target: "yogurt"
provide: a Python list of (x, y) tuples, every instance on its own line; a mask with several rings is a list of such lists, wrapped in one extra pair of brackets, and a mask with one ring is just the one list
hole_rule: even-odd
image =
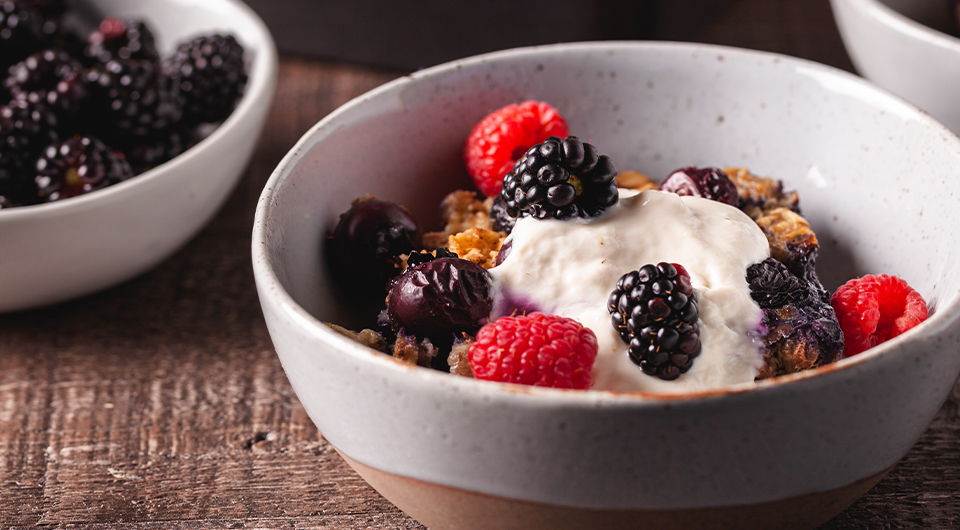
[[(762, 311), (751, 298), (746, 278), (747, 267), (770, 256), (766, 237), (752, 219), (735, 207), (711, 200), (652, 190), (621, 198), (620, 202), (600, 217), (586, 220), (553, 220), (519, 219), (507, 241), (512, 247), (506, 259), (491, 271), (501, 298), (521, 301), (520, 305), (576, 319), (596, 333), (599, 349), (593, 372), (593, 389), (663, 393), (694, 392), (754, 381), (763, 360), (759, 333)], [(682, 264), (689, 273), (698, 298), (702, 349), (689, 371), (671, 382), (644, 374), (628, 357), (627, 348), (611, 324), (606, 303), (620, 276), (644, 265), (663, 261)]]

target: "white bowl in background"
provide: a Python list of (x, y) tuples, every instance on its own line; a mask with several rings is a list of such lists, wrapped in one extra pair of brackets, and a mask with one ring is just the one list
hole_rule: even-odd
[(170, 53), (178, 43), (209, 32), (231, 32), (245, 48), (249, 78), (245, 93), (230, 117), (205, 139), (176, 158), (131, 179), (99, 191), (53, 203), (0, 210), (0, 312), (13, 311), (55, 303), (110, 287), (146, 271), (172, 254), (204, 226), (231, 193), (247, 165), (269, 109), (276, 83), (277, 53), (269, 31), (255, 13), (238, 0), (160, 0), (140, 3), (121, 0), (94, 0), (88, 3), (104, 15), (143, 19), (154, 32), (161, 54)]
[[(456, 61), (406, 76), (352, 100), (317, 123), (287, 154), (267, 183), (256, 211), (252, 251), (255, 278), (268, 329), (285, 370), (302, 404), (325, 438), (385, 497), (432, 529), (813, 528), (840, 512), (881, 479), (919, 438), (947, 396), (960, 371), (960, 248), (956, 244), (960, 230), (960, 140), (928, 115), (851, 74), (803, 60), (747, 50), (674, 43), (586, 43), (513, 50)], [(343, 337), (323, 323), (344, 318), (324, 266), (323, 238), (354, 199), (368, 193), (406, 205), (421, 222), (435, 220), (439, 200), (449, 191), (470, 185), (461, 159), (464, 140), (474, 124), (493, 109), (527, 99), (549, 101), (569, 120), (571, 133), (590, 140), (622, 169), (636, 169), (659, 179), (681, 166), (746, 166), (757, 174), (779, 178), (801, 194), (801, 205), (822, 243), (818, 271), (829, 289), (864, 273), (894, 273), (908, 280), (933, 307), (932, 317), (911, 331), (860, 355), (822, 368), (736, 388), (677, 397), (598, 391), (567, 391), (478, 381), (407, 365)]]
[(868, 79), (915, 104), (956, 132), (960, 132), (960, 38), (948, 33), (956, 30), (957, 22), (950, 0), (831, 0), (834, 14), (844, 43), (858, 72)]

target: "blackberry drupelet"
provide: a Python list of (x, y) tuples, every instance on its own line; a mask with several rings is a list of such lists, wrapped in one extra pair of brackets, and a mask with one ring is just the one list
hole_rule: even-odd
[(648, 375), (655, 375), (665, 380), (673, 380), (689, 370), (701, 349), (699, 324), (699, 312), (694, 289), (687, 272), (681, 265), (662, 262), (655, 266), (649, 263), (636, 271), (631, 271), (620, 278), (608, 301), (608, 310), (611, 314), (611, 322), (623, 341), (628, 344), (629, 358)]
[(120, 182), (133, 176), (133, 172), (122, 153), (116, 152), (94, 137), (79, 135), (64, 141), (52, 144), (46, 148), (36, 162), (36, 185), (44, 202), (52, 202), (97, 190)]
[(516, 218), (509, 215), (506, 202), (500, 193), (494, 199), (491, 204), (489, 217), (491, 221), (491, 227), (493, 230), (509, 234), (513, 229), (516, 223)]
[(673, 192), (679, 195), (701, 197), (729, 204), (735, 207), (739, 205), (740, 200), (736, 186), (726, 173), (717, 168), (706, 168), (686, 167), (674, 171), (660, 184), (659, 189), (663, 191)]
[(58, 122), (56, 115), (41, 103), (18, 99), (0, 107), (0, 195), (4, 195), (6, 203), (24, 205), (38, 203), (37, 191), (33, 181), (35, 161), (45, 147), (58, 139), (56, 130)]
[(508, 215), (515, 218), (530, 215), (538, 219), (566, 219), (578, 217), (594, 217), (618, 202), (618, 192), (614, 178), (617, 172), (611, 160), (605, 155), (598, 156), (593, 145), (581, 142), (577, 137), (569, 136), (563, 140), (557, 137), (550, 137), (541, 144), (534, 145), (516, 163), (513, 170), (505, 176), (501, 193)]
[(140, 60), (112, 60), (104, 64), (94, 66), (87, 70), (87, 80), (90, 88), (89, 123), (95, 124), (99, 136), (109, 143), (122, 147), (136, 144), (142, 139), (167, 132), (179, 124), (182, 112), (182, 101), (177, 84), (162, 72), (156, 63)]
[(156, 47), (153, 34), (143, 22), (132, 20), (125, 20), (110, 17), (102, 20), (98, 29), (90, 34), (84, 55), (91, 64), (97, 63), (106, 64), (113, 60), (143, 60), (152, 62), (158, 60), (160, 56)]
[(43, 39), (42, 26), (43, 22), (40, 13), (28, 2), (24, 0), (0, 0), (0, 68), (5, 69), (9, 66), (18, 62), (39, 49), (42, 45)]
[(166, 73), (177, 80), (185, 101), (184, 112), (184, 120), (192, 124), (223, 121), (230, 115), (240, 98), (247, 81), (247, 76), (243, 59), (244, 49), (233, 36), (210, 35), (197, 38), (179, 46), (173, 56), (164, 60), (164, 69)]
[(9, 75), (3, 82), (3, 86), (11, 96), (43, 101), (53, 110), (61, 114), (62, 119), (79, 111), (88, 95), (86, 78), (83, 74), (83, 66), (64, 51), (56, 49), (49, 49), (32, 54), (22, 61), (10, 67)]

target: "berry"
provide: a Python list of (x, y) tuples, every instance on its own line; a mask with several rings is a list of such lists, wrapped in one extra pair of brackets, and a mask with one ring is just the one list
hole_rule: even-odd
[(143, 60), (151, 62), (159, 59), (159, 54), (156, 47), (153, 35), (144, 23), (132, 20), (124, 20), (112, 17), (103, 19), (98, 28), (90, 34), (84, 54), (91, 62), (105, 64), (115, 59), (126, 60)]
[(845, 356), (855, 355), (910, 330), (928, 317), (927, 306), (920, 294), (899, 277), (884, 274), (863, 276), (862, 278), (850, 280), (836, 290), (831, 299), (831, 304), (836, 312), (843, 334), (845, 346)]
[(23, 0), (0, 0), (0, 68), (6, 69), (10, 65), (18, 62), (39, 49), (43, 40), (42, 25), (42, 17), (29, 3)]
[(410, 253), (407, 259), (407, 266), (413, 266), (440, 258), (449, 257), (455, 258), (459, 256), (445, 247), (438, 247), (432, 253), (425, 251), (414, 252)]
[(178, 128), (147, 137), (135, 144), (124, 148), (124, 153), (135, 174), (143, 173), (181, 154), (189, 145), (189, 135), (184, 131)]
[(58, 122), (54, 113), (41, 103), (17, 99), (0, 108), (0, 193), (9, 204), (34, 204), (39, 200), (33, 180), (35, 162), (41, 151), (48, 145), (58, 139), (56, 131)]
[(410, 267), (395, 281), (388, 298), (387, 312), (396, 329), (404, 328), (409, 333), (432, 338), (465, 332), (470, 333), (476, 331), (490, 314), (493, 304), (491, 293), (492, 276), (487, 270), (472, 262), (461, 258), (443, 257)]
[(791, 273), (789, 269), (782, 263), (773, 258), (768, 258), (761, 262), (753, 264), (748, 267), (746, 276), (753, 300), (763, 309), (773, 309), (782, 307), (793, 301), (803, 300), (810, 295), (807, 283)]
[(14, 97), (31, 98), (30, 93), (34, 94), (33, 98), (45, 102), (50, 108), (67, 116), (77, 112), (87, 97), (87, 88), (82, 65), (65, 52), (55, 49), (48, 49), (31, 55), (9, 68), (10, 75), (3, 81), (3, 87)]
[(478, 332), (475, 343), (470, 346), (468, 353), (469, 364), (475, 378), (486, 380), (555, 388), (588, 389), (591, 384), (591, 370), (598, 352), (597, 340), (595, 334), (576, 320), (555, 315), (536, 313), (513, 317), (503, 317), (485, 325)]
[(615, 177), (617, 172), (610, 158), (605, 155), (598, 156), (594, 146), (569, 135), (564, 141), (557, 137), (551, 137), (529, 149), (504, 178), (500, 196), (504, 199), (507, 214), (513, 217), (531, 215), (538, 219), (554, 218), (563, 219), (598, 216), (607, 208), (617, 203), (619, 198)]
[(97, 124), (100, 135), (110, 142), (119, 145), (135, 143), (139, 139), (163, 133), (178, 124), (182, 111), (182, 102), (177, 85), (152, 62), (139, 60), (111, 60), (105, 64), (93, 66), (86, 72), (91, 94), (90, 122)]
[(210, 35), (197, 38), (189, 42), (180, 44), (173, 56), (164, 60), (164, 69), (167, 74), (176, 79), (184, 98), (184, 120), (192, 124), (221, 121), (227, 118), (233, 110), (242, 95), (247, 80), (247, 76), (243, 59), (244, 49), (233, 36)]
[(516, 223), (517, 219), (509, 215), (507, 211), (507, 206), (506, 202), (502, 196), (498, 194), (491, 204), (489, 217), (491, 221), (491, 226), (493, 230), (509, 234), (513, 229)]
[(611, 321), (623, 341), (629, 345), (628, 352), (630, 359), (649, 375), (655, 375), (665, 380), (673, 380), (689, 370), (701, 350), (698, 306), (689, 275), (681, 265), (662, 262), (655, 266), (651, 264), (645, 265), (636, 271), (629, 272), (620, 278), (608, 301), (608, 311), (612, 314)]
[(36, 184), (40, 194), (45, 202), (52, 202), (83, 194), (115, 184), (132, 177), (133, 173), (123, 154), (112, 150), (95, 137), (77, 136), (48, 146), (36, 162)]
[(729, 204), (735, 207), (739, 205), (740, 200), (736, 186), (722, 170), (715, 168), (707, 168), (685, 167), (677, 170), (670, 174), (660, 185), (659, 190), (676, 193), (679, 195), (701, 197)]
[(534, 145), (541, 143), (551, 136), (566, 137), (570, 132), (566, 121), (555, 108), (546, 103), (534, 101), (527, 101), (518, 105), (514, 104), (502, 108), (488, 115), (473, 128), (467, 139), (464, 151), (464, 158), (468, 172), (479, 190), (487, 196), (496, 196), (501, 190), (504, 176), (514, 167), (517, 160)]
[(386, 293), (388, 281), (400, 273), (400, 255), (409, 253), (415, 248), (413, 240), (418, 232), (418, 224), (405, 209), (391, 201), (367, 200), (355, 204), (343, 215), (327, 241), (326, 250), (327, 264), (336, 283), (363, 298), (379, 298), (381, 302)]

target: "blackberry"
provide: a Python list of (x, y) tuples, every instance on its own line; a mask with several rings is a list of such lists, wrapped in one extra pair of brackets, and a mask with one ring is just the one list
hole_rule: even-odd
[(39, 201), (33, 180), (35, 161), (45, 147), (58, 139), (56, 115), (41, 103), (19, 99), (0, 107), (0, 194), (9, 202), (19, 204), (33, 204)]
[(689, 370), (701, 350), (698, 306), (689, 275), (681, 265), (662, 262), (655, 266), (649, 263), (636, 271), (631, 271), (620, 278), (608, 301), (608, 310), (611, 314), (611, 322), (623, 341), (628, 344), (629, 357), (645, 374), (657, 376), (665, 380), (673, 380)]
[(764, 261), (750, 265), (747, 270), (747, 281), (750, 288), (751, 296), (762, 309), (775, 309), (790, 303), (806, 299), (810, 294), (807, 283), (796, 276), (782, 263), (773, 258), (766, 258)]
[(177, 156), (186, 150), (190, 144), (190, 135), (177, 127), (170, 131), (166, 131), (157, 135), (144, 138), (135, 144), (125, 147), (123, 151), (135, 174), (143, 173)]
[(104, 140), (117, 145), (134, 145), (140, 140), (168, 131), (179, 123), (182, 111), (182, 102), (177, 84), (163, 74), (155, 63), (147, 61), (131, 60), (113, 60), (101, 65), (96, 65), (87, 70), (91, 102), (88, 106), (89, 122), (97, 124), (99, 134)]
[(491, 226), (493, 230), (509, 234), (513, 229), (516, 223), (516, 218), (509, 215), (507, 211), (507, 205), (502, 195), (498, 194), (491, 203), (490, 214)]
[(9, 66), (23, 59), (40, 48), (43, 40), (42, 26), (43, 22), (40, 14), (27, 2), (23, 0), (0, 0), (0, 68), (5, 69)]
[(723, 171), (717, 168), (706, 168), (686, 167), (674, 171), (660, 184), (659, 190), (676, 193), (680, 195), (701, 197), (725, 203), (737, 207), (740, 201), (739, 195), (735, 184)]
[(96, 63), (106, 64), (113, 60), (143, 60), (151, 62), (157, 61), (160, 57), (155, 42), (153, 34), (144, 23), (133, 20), (125, 20), (110, 17), (102, 20), (97, 30), (90, 34), (84, 55), (91, 64)]
[(508, 215), (515, 218), (525, 215), (530, 215), (538, 219), (554, 218), (561, 219), (594, 217), (618, 202), (618, 193), (615, 180), (616, 170), (611, 160), (606, 155), (598, 156), (592, 144), (582, 142), (573, 135), (563, 140), (557, 137), (550, 137), (541, 144), (534, 145), (517, 161), (512, 171), (505, 175), (501, 192)]
[(178, 82), (185, 101), (184, 120), (192, 124), (222, 121), (230, 115), (240, 98), (247, 81), (247, 76), (243, 59), (244, 49), (233, 36), (210, 35), (199, 37), (189, 42), (180, 44), (173, 56), (164, 60), (164, 70)]
[(67, 116), (74, 114), (80, 109), (87, 97), (87, 87), (82, 65), (62, 50), (48, 49), (31, 55), (22, 61), (10, 67), (9, 75), (3, 82), (3, 86), (12, 97), (25, 97), (32, 92), (35, 98), (46, 102), (50, 108)]
[(133, 172), (122, 154), (113, 150), (94, 137), (80, 135), (48, 146), (37, 160), (35, 181), (40, 195), (45, 202), (52, 202), (94, 191), (125, 180), (133, 176)]

